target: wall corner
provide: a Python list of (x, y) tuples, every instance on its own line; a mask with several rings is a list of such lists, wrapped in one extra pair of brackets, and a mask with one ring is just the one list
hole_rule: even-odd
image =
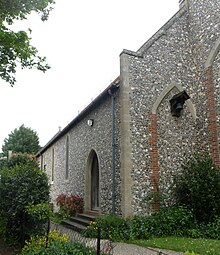
[(122, 214), (125, 219), (133, 214), (132, 209), (132, 199), (131, 190), (132, 182), (131, 175), (132, 163), (131, 159), (132, 151), (130, 139), (131, 139), (130, 122), (131, 124), (130, 107), (130, 92), (131, 90), (129, 82), (129, 66), (130, 64), (129, 55), (124, 52), (120, 56), (120, 137), (121, 135), (120, 144), (120, 149), (121, 167), (120, 171), (121, 177), (122, 207)]

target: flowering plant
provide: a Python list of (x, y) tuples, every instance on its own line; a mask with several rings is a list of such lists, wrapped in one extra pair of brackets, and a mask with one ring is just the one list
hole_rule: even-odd
[(63, 210), (67, 213), (71, 215), (75, 215), (77, 213), (81, 213), (83, 212), (84, 204), (83, 198), (77, 195), (72, 195), (68, 196), (64, 194), (61, 194), (56, 198), (56, 202), (58, 206), (59, 206), (61, 210)]

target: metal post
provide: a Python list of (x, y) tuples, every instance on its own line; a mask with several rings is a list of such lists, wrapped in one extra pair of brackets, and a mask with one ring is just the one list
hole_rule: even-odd
[(45, 247), (48, 248), (49, 237), (50, 227), (50, 219), (49, 217), (47, 226), (46, 239), (46, 243)]
[(101, 230), (99, 226), (98, 228), (97, 232), (98, 230), (97, 241), (97, 255), (100, 255), (100, 246), (101, 234)]

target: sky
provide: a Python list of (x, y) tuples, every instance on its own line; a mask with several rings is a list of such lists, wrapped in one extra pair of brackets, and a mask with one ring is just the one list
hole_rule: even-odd
[(61, 130), (103, 90), (119, 75), (119, 56), (123, 49), (136, 51), (166, 22), (179, 10), (179, 0), (82, 0), (78, 1), (70, 0), (57, 0), (48, 21), (42, 22), (37, 14), (32, 14), (24, 21), (15, 23), (14, 30), (26, 30), (31, 27), (32, 45), (37, 48), (41, 56), (46, 56), (51, 69), (45, 73), (35, 70), (24, 69), (18, 71), (16, 76), (17, 82), (14, 87), (1, 80), (0, 93), (1, 123), (0, 128), (0, 150), (4, 140), (14, 129), (19, 127), (23, 124), (37, 132), (42, 147), (58, 132), (60, 126)]

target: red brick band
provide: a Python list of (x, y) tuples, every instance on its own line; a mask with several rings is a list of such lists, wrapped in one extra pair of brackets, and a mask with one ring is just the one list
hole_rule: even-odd
[[(148, 130), (150, 134), (149, 142), (150, 150), (150, 156), (151, 160), (150, 169), (152, 170), (152, 174), (150, 179), (152, 187), (152, 192), (157, 193), (158, 195), (159, 189), (159, 183), (158, 164), (158, 152), (157, 139), (158, 141), (157, 132), (157, 121), (156, 114), (150, 114), (149, 117), (149, 121)], [(160, 209), (160, 205), (159, 202), (155, 202), (157, 203), (152, 203), (152, 207), (155, 211), (156, 210)]]
[(208, 103), (208, 118), (209, 122), (208, 124), (209, 136), (211, 147), (211, 153), (213, 161), (216, 165), (220, 166), (219, 150), (218, 137), (218, 130), (216, 116), (216, 108), (214, 92), (214, 88), (213, 77), (212, 68), (210, 65), (205, 71), (205, 76), (206, 92)]

